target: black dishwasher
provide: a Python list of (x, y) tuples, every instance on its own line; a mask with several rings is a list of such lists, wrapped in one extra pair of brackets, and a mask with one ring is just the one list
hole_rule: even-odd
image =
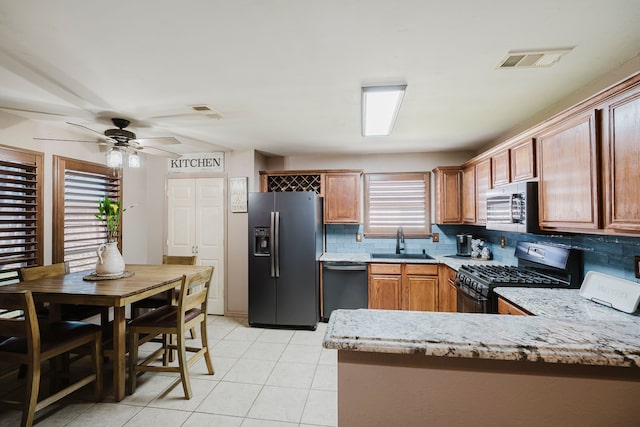
[(368, 288), (367, 263), (341, 262), (323, 262), (323, 278), (322, 283), (323, 294), (322, 299), (323, 303), (322, 320), (327, 322), (333, 310), (338, 309), (355, 309), (368, 307)]

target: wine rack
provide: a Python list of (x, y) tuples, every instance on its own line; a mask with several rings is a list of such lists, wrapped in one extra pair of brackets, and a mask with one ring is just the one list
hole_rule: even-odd
[(267, 178), (267, 191), (275, 192), (313, 191), (318, 194), (321, 194), (321, 174), (311, 174), (309, 175), (269, 175)]

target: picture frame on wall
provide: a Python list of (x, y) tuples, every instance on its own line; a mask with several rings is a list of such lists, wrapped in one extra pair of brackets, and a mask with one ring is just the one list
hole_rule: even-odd
[(247, 213), (248, 183), (248, 177), (236, 177), (234, 178), (229, 178), (229, 186), (230, 208), (232, 213)]

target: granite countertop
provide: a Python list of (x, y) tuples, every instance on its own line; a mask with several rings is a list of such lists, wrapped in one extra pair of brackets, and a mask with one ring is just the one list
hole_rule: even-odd
[(591, 301), (579, 295), (579, 289), (536, 288), (530, 287), (499, 287), (493, 289), (496, 293), (513, 303), (523, 308), (534, 315), (539, 316), (578, 321), (634, 322), (640, 329), (640, 313), (629, 314)]
[(636, 322), (620, 321), (607, 322), (597, 321), (578, 322), (570, 320), (538, 316), (510, 316), (491, 314), (397, 311), (360, 309), (356, 310), (335, 310), (331, 316), (325, 335), (323, 345), (327, 348), (350, 351), (407, 354), (423, 354), (427, 356), (504, 360), (627, 367), (640, 368), (640, 329)]
[(370, 254), (364, 253), (324, 253), (319, 259), (319, 261), (336, 262), (347, 262), (368, 263), (372, 262), (381, 263), (398, 263), (441, 264), (445, 264), (455, 270), (459, 269), (461, 265), (475, 263), (480, 263), (490, 265), (503, 265), (505, 264), (492, 260), (487, 261), (475, 260), (468, 258), (464, 259), (438, 255), (433, 256), (434, 259), (386, 258), (371, 258)]

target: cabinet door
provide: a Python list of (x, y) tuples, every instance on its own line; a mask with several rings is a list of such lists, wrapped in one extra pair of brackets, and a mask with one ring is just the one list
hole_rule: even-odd
[(511, 172), (511, 182), (525, 181), (533, 179), (536, 175), (534, 141), (533, 139), (528, 139), (516, 145), (510, 149)]
[(438, 301), (438, 311), (443, 312), (457, 312), (457, 292), (454, 283), (456, 272), (455, 270), (443, 264), (442, 263), (439, 267)]
[(506, 300), (502, 298), (498, 298), (498, 314), (515, 315), (529, 315), (529, 313), (512, 304)]
[(401, 280), (402, 276), (398, 275), (370, 275), (369, 280), (369, 295), (368, 308), (373, 309), (382, 309), (401, 310)]
[(505, 150), (492, 156), (491, 160), (492, 168), (491, 166), (492, 176), (492, 186), (494, 187), (500, 185), (508, 184), (510, 181), (510, 154), (509, 150)]
[(476, 201), (475, 200), (476, 208), (476, 224), (486, 224), (486, 208), (487, 204), (486, 199), (486, 193), (491, 187), (491, 162), (489, 158), (476, 164), (475, 167)]
[(464, 168), (462, 172), (462, 207), (463, 223), (476, 223), (475, 190), (475, 165), (469, 165)]
[(354, 173), (331, 173), (324, 176), (324, 223), (360, 223), (360, 174)]
[(441, 167), (434, 169), (435, 181), (435, 215), (434, 222), (437, 224), (458, 224), (462, 222), (462, 203), (461, 199), (462, 185), (462, 171), (457, 167)]
[(405, 289), (405, 301), (404, 308), (408, 310), (419, 311), (437, 311), (438, 277), (436, 276), (414, 276), (406, 276)]
[(537, 138), (540, 214), (540, 225), (542, 229), (593, 230), (599, 227), (598, 197), (599, 193), (598, 165), (596, 133), (596, 116), (595, 111), (568, 120), (552, 127)]
[(640, 87), (609, 104), (605, 112), (605, 126), (609, 127), (605, 135), (603, 155), (605, 190), (604, 206), (605, 210), (605, 228), (617, 232), (640, 232), (640, 191), (638, 187), (640, 183)]

